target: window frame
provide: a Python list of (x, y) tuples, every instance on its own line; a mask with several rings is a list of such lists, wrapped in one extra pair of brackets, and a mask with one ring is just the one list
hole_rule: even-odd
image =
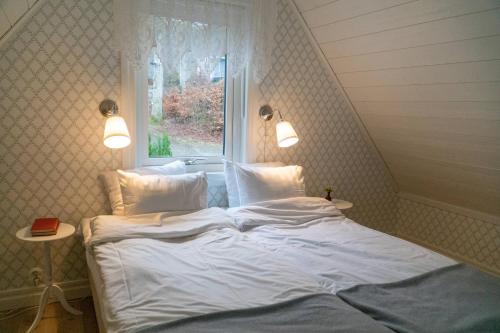
[(134, 81), (136, 105), (135, 120), (136, 137), (135, 144), (132, 150), (135, 151), (135, 166), (146, 166), (161, 165), (178, 160), (188, 161), (191, 160), (196, 160), (195, 164), (191, 165), (187, 165), (188, 171), (222, 171), (223, 159), (237, 160), (241, 160), (242, 125), (242, 121), (246, 112), (247, 97), (246, 70), (235, 78), (230, 71), (231, 66), (227, 66), (225, 88), (225, 110), (224, 133), (224, 154), (221, 156), (191, 156), (160, 158), (149, 158), (148, 145), (149, 106), (148, 93), (148, 66), (144, 65), (140, 70), (135, 71), (135, 75)]

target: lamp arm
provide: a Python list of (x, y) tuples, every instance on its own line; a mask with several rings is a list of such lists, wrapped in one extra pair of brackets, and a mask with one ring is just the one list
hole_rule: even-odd
[(283, 118), (281, 113), (279, 109), (276, 109), (279, 115), (280, 119), (280, 121), (283, 121)]

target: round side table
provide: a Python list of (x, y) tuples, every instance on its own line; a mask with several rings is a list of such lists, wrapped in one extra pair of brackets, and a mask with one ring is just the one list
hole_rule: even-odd
[(348, 201), (337, 199), (332, 199), (332, 203), (334, 203), (337, 208), (341, 210), (345, 210), (353, 207), (353, 203), (352, 203)]
[(46, 277), (45, 286), (40, 297), (39, 308), (35, 319), (30, 327), (26, 332), (29, 333), (33, 331), (41, 320), (51, 292), (57, 299), (65, 310), (75, 315), (81, 315), (82, 312), (70, 306), (64, 296), (62, 289), (54, 283), (52, 275), (51, 249), (50, 242), (72, 236), (74, 234), (75, 230), (74, 226), (66, 223), (60, 223), (56, 234), (51, 236), (31, 236), (31, 226), (23, 228), (17, 231), (16, 237), (21, 240), (31, 242), (43, 242), (44, 246), (44, 268)]

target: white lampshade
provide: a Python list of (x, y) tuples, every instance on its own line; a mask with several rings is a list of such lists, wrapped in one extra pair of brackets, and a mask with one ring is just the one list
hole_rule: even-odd
[(289, 147), (295, 144), (299, 141), (299, 139), (296, 133), (291, 124), (287, 121), (282, 120), (278, 122), (276, 126), (277, 140), (279, 147)]
[(104, 131), (104, 145), (109, 148), (115, 149), (127, 147), (131, 143), (130, 137), (127, 126), (125, 121), (122, 117), (118, 116), (112, 116), (107, 118)]

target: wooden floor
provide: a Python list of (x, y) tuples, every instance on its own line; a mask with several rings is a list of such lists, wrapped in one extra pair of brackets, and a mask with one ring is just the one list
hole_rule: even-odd
[[(83, 299), (73, 300), (68, 303), (74, 307), (82, 311), (83, 315), (79, 316), (73, 315), (67, 312), (61, 307), (59, 303), (51, 303), (46, 307), (44, 315), (37, 328), (34, 332), (37, 333), (98, 333), (97, 321), (95, 315), (92, 298), (88, 297)], [(30, 326), (36, 315), (37, 307), (26, 311), (16, 310), (13, 317), (4, 319), (4, 316), (0, 316), (0, 333), (25, 333)]]

